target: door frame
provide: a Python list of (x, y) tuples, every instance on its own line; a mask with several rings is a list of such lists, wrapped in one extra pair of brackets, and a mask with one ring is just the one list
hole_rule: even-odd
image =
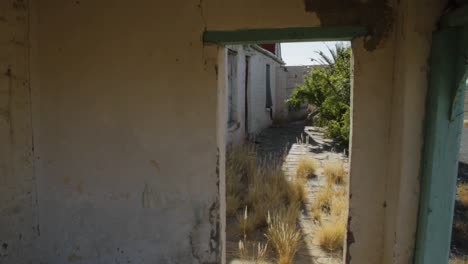
[(468, 8), (464, 7), (455, 10), (442, 17), (439, 24), (439, 30), (433, 33), (433, 39), (430, 62), (431, 70), (429, 74), (428, 89), (426, 97), (426, 104), (424, 142), (421, 158), (421, 178), (420, 201), (414, 261), (415, 264), (436, 264), (447, 263), (449, 258), (453, 215), (456, 192), (457, 173), (461, 134), (463, 122), (464, 98), (468, 68)]
[[(289, 42), (320, 41), (350, 41), (358, 37), (362, 37), (368, 34), (368, 28), (357, 26), (333, 26), (331, 27), (313, 27), (266, 29), (254, 29), (223, 31), (205, 31), (203, 34), (203, 42), (206, 44), (215, 44), (221, 46), (236, 44), (247, 44), (266, 43)], [(225, 207), (225, 158), (227, 127), (226, 103), (227, 99), (225, 78), (227, 73), (226, 60), (227, 52), (222, 48), (218, 49), (217, 72), (217, 140), (219, 160), (218, 159), (219, 177), (220, 177), (218, 186), (220, 203), (220, 227), (221, 233), (220, 238), (220, 242), (222, 250), (221, 255), (221, 263), (226, 263), (225, 226), (226, 228)]]

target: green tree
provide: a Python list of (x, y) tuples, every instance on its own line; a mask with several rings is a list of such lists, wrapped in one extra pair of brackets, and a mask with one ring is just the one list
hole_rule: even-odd
[(309, 75), (304, 78), (304, 83), (296, 87), (290, 97), (286, 102), (291, 108), (298, 109), (303, 103), (307, 103), (315, 107), (314, 112), (310, 115), (315, 116), (316, 125), (327, 128), (327, 136), (334, 139), (343, 146), (347, 147), (349, 142), (350, 120), (350, 74), (351, 67), (350, 63), (351, 57), (351, 47), (337, 44), (334, 49), (329, 47), (330, 57), (320, 51), (318, 61), (321, 65), (314, 67)]

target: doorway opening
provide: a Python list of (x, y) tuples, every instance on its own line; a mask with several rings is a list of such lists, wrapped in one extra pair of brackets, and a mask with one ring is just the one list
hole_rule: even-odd
[[(468, 10), (464, 8), (459, 8), (444, 15), (439, 22), (440, 26), (437, 31), (433, 33), (430, 60), (429, 84), (427, 94), (426, 107), (424, 144), (422, 153), (420, 203), (415, 255), (415, 264), (440, 263), (447, 263), (450, 257), (450, 263), (467, 263), (465, 241), (468, 241), (468, 225), (465, 207), (468, 203), (465, 199), (468, 193), (464, 171), (465, 154), (466, 142), (463, 142), (462, 136), (465, 102), (464, 98), (467, 85), (468, 73), (467, 61), (468, 55), (468, 28), (467, 24)], [(461, 140), (463, 148), (459, 149)], [(459, 157), (461, 165), (458, 167)]]
[[(265, 261), (269, 263), (313, 263), (326, 259), (330, 263), (342, 263), (348, 211), (348, 149), (350, 122), (351, 64), (351, 47), (348, 38), (336, 38), (342, 42), (336, 43), (313, 42), (305, 43), (287, 43), (280, 40), (252, 43), (252, 39), (244, 43), (242, 39), (222, 43), (219, 63), (224, 66), (218, 77), (221, 88), (227, 96), (227, 109), (220, 107), (229, 122), (225, 123), (226, 165), (226, 220), (226, 259), (228, 264), (238, 261)], [(290, 51), (301, 58), (301, 46), (306, 45), (315, 58), (302, 54), (302, 58), (309, 61), (304, 65), (285, 63)], [(343, 71), (337, 80), (337, 71)], [(223, 81), (223, 71), (228, 78)]]

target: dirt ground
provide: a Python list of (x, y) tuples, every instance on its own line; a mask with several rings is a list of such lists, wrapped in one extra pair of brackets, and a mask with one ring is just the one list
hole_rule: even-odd
[[(299, 217), (299, 223), (302, 233), (302, 244), (295, 258), (294, 263), (303, 264), (317, 263), (318, 264), (334, 264), (342, 263), (342, 251), (333, 253), (326, 252), (320, 248), (315, 240), (315, 224), (308, 211), (317, 191), (325, 184), (325, 177), (323, 177), (323, 167), (324, 162), (332, 160), (342, 160), (345, 165), (346, 172), (348, 169), (348, 158), (343, 152), (335, 150), (333, 141), (324, 138), (324, 134), (321, 129), (314, 127), (307, 127), (301, 122), (289, 124), (281, 127), (272, 127), (265, 130), (255, 139), (257, 154), (260, 159), (267, 156), (281, 157), (286, 150), (287, 154), (283, 163), (283, 169), (287, 177), (292, 177), (295, 173), (297, 164), (300, 159), (305, 156), (309, 156), (314, 158), (320, 162), (320, 166), (316, 178), (308, 179), (306, 188), (308, 195)], [(238, 248), (239, 238), (236, 231), (237, 225), (235, 217), (227, 218), (227, 263), (247, 263), (238, 259)], [(264, 235), (260, 232), (255, 237), (260, 241), (265, 241)]]
[[(451, 253), (451, 259), (459, 259), (468, 258), (468, 207), (461, 202), (457, 197), (455, 204), (454, 217), (452, 230)], [(468, 164), (463, 161), (459, 161), (458, 180), (458, 184), (467, 183), (468, 181)]]

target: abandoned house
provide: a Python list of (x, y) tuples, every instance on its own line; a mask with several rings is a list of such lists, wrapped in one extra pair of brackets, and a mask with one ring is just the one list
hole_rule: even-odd
[(297, 120), (305, 117), (307, 113), (307, 104), (297, 110), (288, 107), (286, 102), (296, 86), (302, 84), (305, 76), (310, 73), (311, 66), (285, 66), (281, 56), (281, 47), (279, 43), (272, 44), (246, 45), (227, 45), (227, 74), (226, 83), (228, 108), (227, 109), (227, 146), (241, 144), (248, 138), (253, 138), (264, 129), (272, 125), (275, 121), (292, 120)]
[(253, 137), (261, 131), (272, 124), (274, 118), (277, 114), (278, 107), (285, 104), (284, 100), (282, 101), (276, 100), (278, 91), (281, 87), (276, 84), (277, 74), (277, 69), (284, 64), (281, 58), (281, 50), (279, 44), (261, 44), (259, 45), (230, 45), (226, 46), (227, 52), (227, 100), (228, 104), (227, 117), (228, 145), (233, 144), (237, 145), (244, 141), (249, 136)]
[(350, 204), (343, 261), (353, 264), (382, 264), (399, 263), (436, 264), (447, 263), (455, 192), (456, 164), (463, 120), (463, 98), (468, 50), (468, 11), (464, 0), (289, 0), (192, 0), (177, 1), (2, 0), (0, 4), (0, 251), (0, 263), (225, 263), (225, 156), (228, 115), (227, 85), (229, 52), (224, 48), (229, 45), (291, 41), (350, 40), (353, 52), (353, 64), (349, 194)]

